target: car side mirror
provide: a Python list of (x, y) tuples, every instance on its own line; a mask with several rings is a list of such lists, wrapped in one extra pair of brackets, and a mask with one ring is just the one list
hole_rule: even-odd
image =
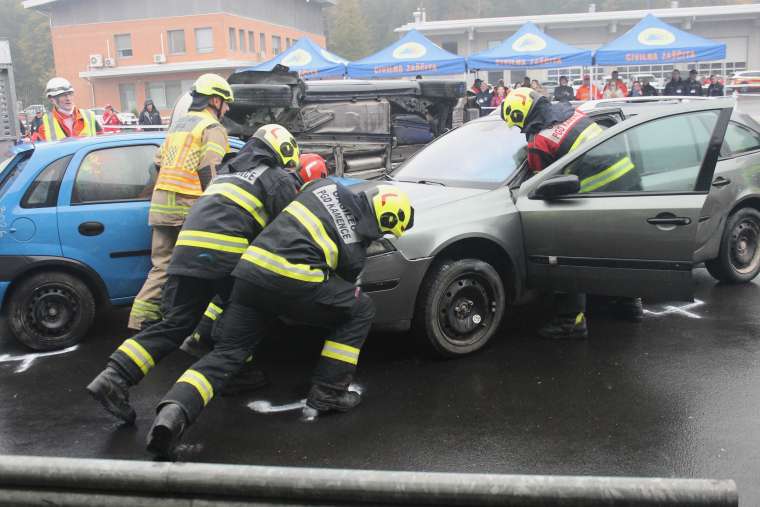
[(561, 175), (546, 180), (540, 183), (530, 196), (531, 199), (551, 200), (560, 197), (578, 193), (580, 190), (580, 181), (577, 175)]

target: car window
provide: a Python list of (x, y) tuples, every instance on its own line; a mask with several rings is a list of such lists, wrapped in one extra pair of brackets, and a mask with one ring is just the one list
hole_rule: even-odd
[(701, 111), (662, 118), (638, 125), (618, 134), (587, 152), (565, 169), (565, 173), (578, 175), (581, 181), (581, 193), (618, 192), (681, 192), (694, 190), (700, 170), (719, 111)]
[(56, 206), (58, 198), (58, 192), (63, 175), (72, 157), (70, 155), (51, 162), (46, 168), (42, 170), (29, 187), (21, 201), (21, 208), (32, 208), (51, 207)]
[(526, 144), (525, 137), (517, 128), (509, 128), (504, 121), (476, 121), (467, 124), (441, 137), (422, 150), (395, 171), (393, 175), (395, 179), (406, 181), (418, 181), (422, 180), (442, 183), (451, 186), (467, 186), (482, 187), (495, 186), (507, 180), (525, 160), (526, 152), (524, 148)]
[(725, 156), (734, 156), (743, 153), (760, 149), (760, 137), (757, 133), (734, 122), (730, 122), (727, 128), (721, 152)]
[(30, 152), (25, 152), (7, 158), (0, 163), (0, 197), (10, 188), (12, 183), (15, 179), (23, 170), (30, 156)]
[(131, 200), (146, 200), (150, 199), (156, 176), (156, 172), (153, 161), (157, 146), (153, 145), (137, 145), (103, 149), (90, 152), (83, 159), (78, 169), (72, 195), (72, 204), (81, 204), (103, 202)]

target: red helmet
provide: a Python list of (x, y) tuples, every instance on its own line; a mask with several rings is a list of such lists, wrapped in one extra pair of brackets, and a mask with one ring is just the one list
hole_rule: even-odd
[(317, 154), (309, 153), (300, 155), (300, 164), (299, 175), (304, 184), (305, 183), (320, 178), (326, 178), (328, 174), (326, 163), (323, 157)]

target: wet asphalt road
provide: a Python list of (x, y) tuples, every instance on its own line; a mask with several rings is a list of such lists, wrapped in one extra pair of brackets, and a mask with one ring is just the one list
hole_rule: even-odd
[[(591, 318), (591, 338), (586, 342), (548, 342), (532, 337), (542, 311), (535, 303), (511, 312), (501, 336), (480, 353), (459, 360), (436, 360), (407, 335), (371, 334), (361, 360), (359, 381), (366, 388), (364, 403), (351, 413), (301, 423), (299, 411), (260, 415), (246, 406), (256, 399), (279, 405), (297, 401), (307, 391), (309, 370), (322, 345), (317, 338), (304, 330), (268, 342), (257, 357), (274, 384), (254, 394), (215, 399), (198, 422), (185, 436), (179, 460), (217, 463), (464, 472), (725, 478), (737, 480), (742, 506), (760, 506), (760, 311), (760, 285), (720, 286), (699, 269), (697, 302), (683, 307), (650, 306), (643, 322), (636, 324), (616, 321), (602, 315)], [(179, 351), (168, 358), (131, 394), (138, 416), (136, 427), (121, 427), (85, 394), (83, 387), (103, 366), (108, 355), (125, 337), (127, 313), (123, 308), (102, 315), (90, 337), (74, 351), (24, 362), (17, 356), (30, 353), (11, 341), (5, 328), (0, 327), (0, 453), (100, 458), (147, 459), (143, 446), (156, 402), (192, 360)]]

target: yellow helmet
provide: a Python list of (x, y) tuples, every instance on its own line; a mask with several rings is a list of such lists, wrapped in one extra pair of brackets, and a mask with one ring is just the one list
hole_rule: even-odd
[(281, 125), (275, 124), (268, 124), (261, 127), (254, 133), (253, 137), (264, 143), (273, 153), (276, 156), (283, 167), (295, 169), (299, 167), (300, 150), (295, 139), (289, 131)]
[(223, 78), (216, 74), (209, 73), (199, 76), (193, 85), (192, 91), (198, 94), (208, 96), (218, 96), (228, 103), (232, 103), (234, 100), (233, 92), (228, 82)]
[(504, 99), (501, 105), (501, 117), (510, 127), (514, 126), (523, 127), (526, 119), (531, 111), (534, 105), (542, 95), (528, 87), (522, 87), (514, 90)]
[(378, 185), (378, 186), (366, 192), (367, 196), (374, 211), (379, 228), (382, 233), (388, 233), (393, 234), (397, 238), (402, 236), (404, 232), (412, 228), (414, 221), (414, 209), (408, 196), (403, 190), (391, 185)]

